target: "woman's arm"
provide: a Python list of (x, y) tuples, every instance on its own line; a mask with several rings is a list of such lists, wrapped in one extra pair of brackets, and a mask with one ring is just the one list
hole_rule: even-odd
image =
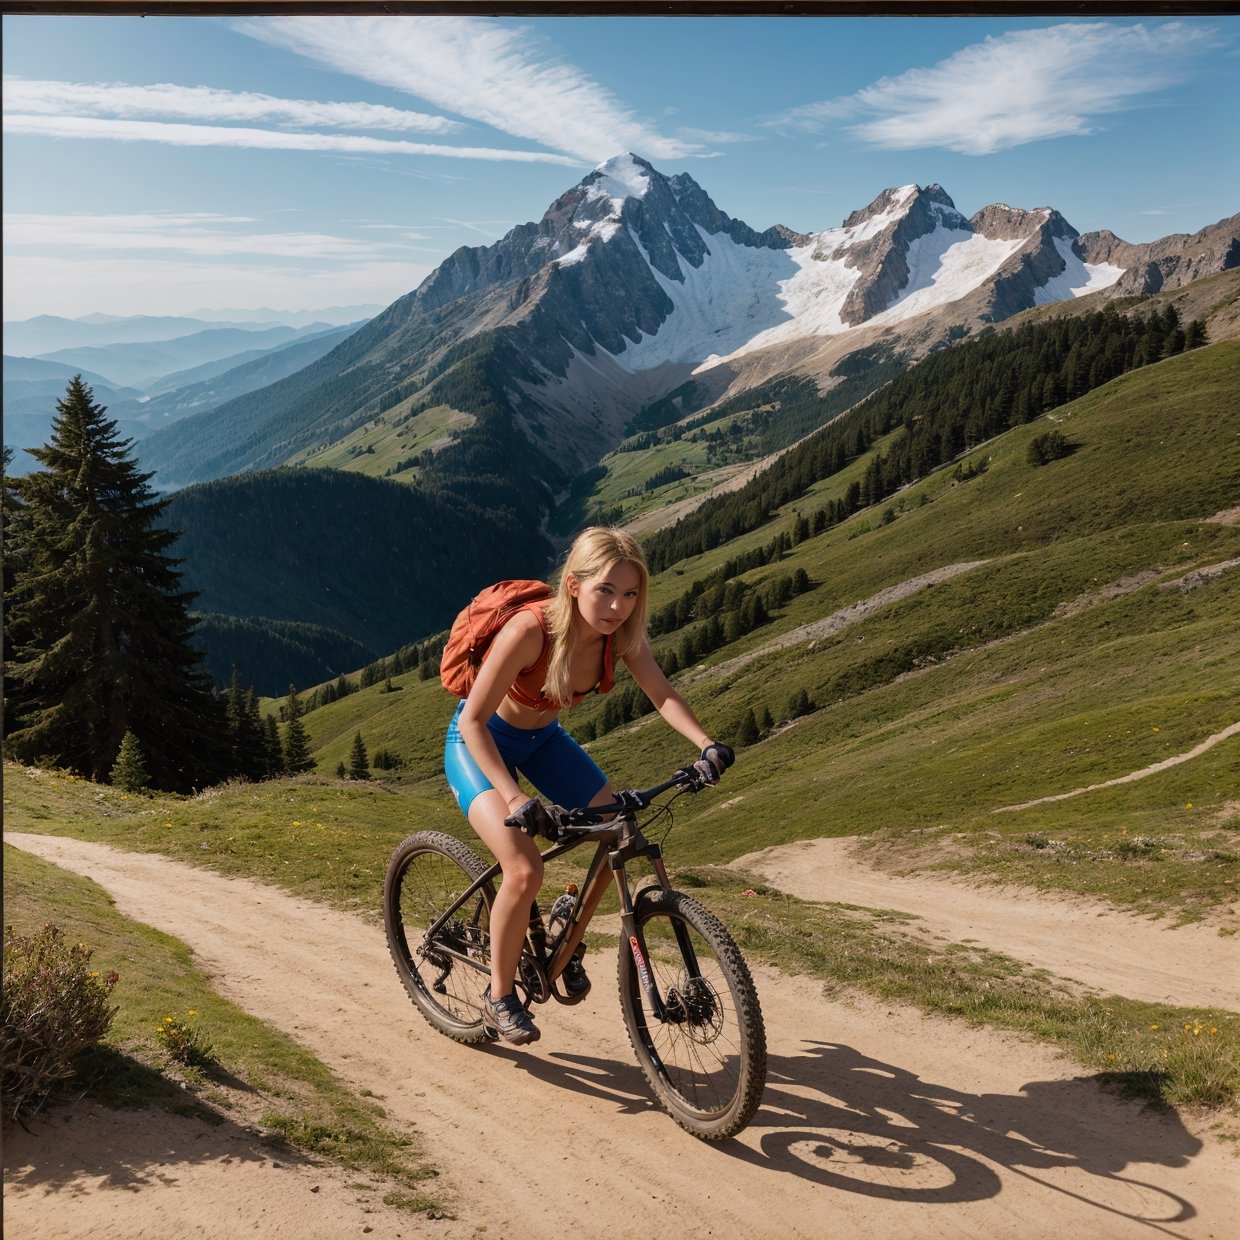
[(704, 750), (715, 742), (704, 729), (689, 705), (670, 683), (655, 659), (648, 642), (643, 642), (641, 648), (633, 654), (624, 656), (624, 661), (636, 682), (668, 724), (700, 750)]
[(495, 638), (458, 719), (458, 729), (470, 753), (493, 786), (504, 798), (510, 810), (518, 808), (529, 798), (520, 789), (500, 755), (487, 725), (522, 670), (533, 665), (541, 653), (544, 634), (538, 618), (528, 611), (521, 611), (505, 624)]

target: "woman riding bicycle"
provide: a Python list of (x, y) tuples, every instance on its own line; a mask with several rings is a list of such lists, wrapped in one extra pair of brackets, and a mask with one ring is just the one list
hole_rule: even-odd
[[(608, 804), (615, 798), (604, 772), (558, 722), (557, 711), (612, 688), (617, 656), (668, 724), (702, 752), (695, 767), (708, 782), (715, 783), (733, 758), (730, 747), (714, 742), (655, 662), (646, 633), (648, 570), (638, 543), (622, 530), (593, 527), (580, 534), (569, 550), (555, 596), (518, 609), (494, 638), (472, 687), (448, 726), (444, 769), (460, 808), (502, 867), (503, 879), (491, 910), (491, 981), (484, 999), (484, 1022), (508, 1042), (521, 1045), (537, 1040), (541, 1033), (514, 992), (515, 975), (534, 899), (543, 883), (543, 865), (536, 839), (546, 811), (518, 787), (518, 772), (551, 802), (569, 808)], [(569, 940), (562, 983), (571, 999), (582, 999), (591, 986), (580, 960), (584, 948)], [(605, 888), (601, 883), (588, 894), (584, 915), (573, 933), (578, 941)]]

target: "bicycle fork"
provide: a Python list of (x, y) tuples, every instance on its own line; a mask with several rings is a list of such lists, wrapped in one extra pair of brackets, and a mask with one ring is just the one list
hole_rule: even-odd
[[(649, 954), (642, 928), (638, 920), (624, 869), (625, 856), (617, 851), (609, 857), (621, 904), (620, 915), (622, 931), (634, 963), (638, 980), (650, 1011), (660, 1023), (679, 1022), (684, 1014), (681, 1005), (669, 1006), (660, 993), (648, 961)], [(671, 925), (688, 978), (701, 978), (700, 967), (686, 928), (677, 918), (671, 918)], [(659, 844), (650, 842), (641, 851), (650, 861), (663, 891), (671, 890)]]

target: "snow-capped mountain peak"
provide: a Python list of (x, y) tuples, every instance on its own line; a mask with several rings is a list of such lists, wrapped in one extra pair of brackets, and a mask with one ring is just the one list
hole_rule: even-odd
[(599, 164), (583, 183), (588, 200), (602, 199), (607, 201), (612, 211), (618, 216), (623, 208), (625, 200), (629, 198), (640, 200), (645, 197), (651, 186), (651, 174), (655, 172), (652, 166), (630, 153), (624, 153)]
[[(780, 375), (804, 375), (830, 388), (844, 359), (861, 352), (907, 362), (1030, 308), (1085, 296), (1108, 298), (1172, 289), (1240, 265), (1240, 215), (1195, 232), (1132, 245), (1106, 231), (1081, 235), (1056, 210), (992, 204), (965, 218), (940, 184), (889, 187), (837, 226), (806, 233), (775, 225), (761, 233), (723, 212), (684, 171), (669, 177), (630, 152), (605, 161), (557, 197), (539, 220), (521, 223), (492, 245), (459, 248), (422, 282), (303, 374), (314, 387), (281, 389), (291, 420), (267, 453), (313, 442), (319, 423), (291, 426), (304, 389), (323, 392), (320, 403), (335, 419), (341, 392), (358, 393), (346, 428), (398, 403), (428, 400), (453, 406), (459, 392), (477, 395), (471, 368), (455, 376), (457, 361), (475, 357), (487, 376), (486, 401), (458, 410), (471, 423), (493, 398), (569, 477), (617, 446), (638, 413), (693, 380), (694, 402), (746, 391)], [(268, 416), (261, 403), (242, 410), (250, 421)]]
[[(904, 324), (933, 314), (931, 333), (961, 328), (967, 333), (1028, 308), (1117, 287), (1177, 279), (1178, 249), (1163, 256), (1097, 233), (1085, 239), (1052, 207), (1026, 209), (993, 203), (966, 219), (941, 184), (888, 187), (837, 226), (806, 234), (775, 226), (761, 233), (724, 213), (686, 172), (667, 177), (639, 156), (625, 151), (600, 164), (552, 204), (539, 222), (520, 225), (491, 247), (458, 250), (416, 293), (422, 305), (432, 307), (469, 294), (485, 295), (487, 325), (519, 321), (538, 331), (537, 402), (544, 406), (561, 383), (565, 417), (603, 377), (619, 391), (648, 390), (652, 400), (670, 367), (683, 376), (794, 344), (805, 357), (865, 326), (900, 335)], [(1195, 269), (1233, 262), (1212, 243)]]

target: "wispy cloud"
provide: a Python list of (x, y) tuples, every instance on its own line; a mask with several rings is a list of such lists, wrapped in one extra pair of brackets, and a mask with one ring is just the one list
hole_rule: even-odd
[(691, 127), (682, 127), (678, 132), (683, 138), (699, 142), (722, 145), (727, 144), (743, 143), (763, 140), (763, 135), (742, 132), (709, 130)]
[(176, 253), (198, 257), (239, 256), (330, 262), (372, 260), (409, 248), (407, 242), (426, 239), (417, 233), (403, 231), (399, 238), (358, 239), (311, 232), (263, 232), (251, 227), (258, 222), (250, 217), (205, 213), (146, 212), (129, 214), (47, 213), (9, 213), (4, 216), (5, 244), (10, 253), (25, 249), (45, 249), (57, 254), (69, 248), (109, 253), (124, 252)]
[(152, 142), (195, 147), (208, 146), (259, 149), (380, 154), (385, 155), (437, 156), (458, 159), (556, 164), (576, 168), (581, 161), (551, 152), (508, 150), (497, 148), (422, 143), (352, 134), (308, 133), (245, 127), (217, 126), (80, 116), (4, 114), (5, 135), (31, 135), (54, 138)]
[(1072, 24), (1002, 34), (965, 48), (937, 64), (881, 80), (855, 94), (800, 107), (779, 117), (773, 124), (817, 131), (836, 123), (861, 118), (848, 130), (864, 141), (882, 149), (898, 150), (939, 147), (969, 155), (984, 155), (1039, 140), (1089, 134), (1098, 130), (1100, 117), (1136, 107), (1146, 97), (1184, 79), (1192, 58), (1216, 45), (1216, 33), (1210, 28), (1174, 22), (1157, 25)]
[(560, 57), (554, 46), (528, 28), (504, 27), (491, 20), (449, 17), (419, 17), (397, 22), (385, 17), (308, 17), (239, 22), (235, 28), (248, 35), (298, 53), (341, 72), (410, 94), (442, 109), (594, 164), (626, 150), (657, 160), (707, 154), (700, 144), (659, 133), (598, 83)]
[(261, 93), (227, 91), (205, 86), (184, 86), (172, 84), (138, 85), (123, 83), (88, 83), (27, 79), (6, 75), (3, 87), (5, 110), (23, 114), (108, 116), (130, 119), (186, 120), (199, 123), (242, 122), (448, 134), (462, 128), (461, 124), (446, 117), (361, 102), (324, 102), (281, 98)]

